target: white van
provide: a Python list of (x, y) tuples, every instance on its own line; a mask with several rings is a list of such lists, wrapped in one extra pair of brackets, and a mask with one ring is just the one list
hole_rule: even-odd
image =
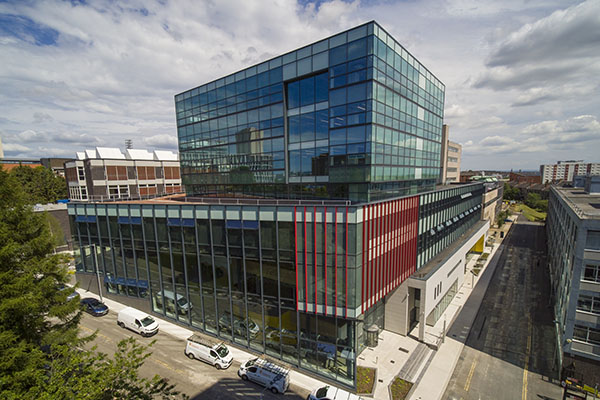
[(185, 355), (191, 359), (197, 359), (208, 363), (215, 366), (218, 369), (225, 369), (230, 366), (233, 360), (232, 354), (227, 347), (221, 342), (202, 337), (195, 334), (187, 339), (187, 343), (185, 351)]
[[(167, 309), (175, 313), (176, 308), (178, 313), (184, 315), (188, 313), (188, 310), (192, 308), (192, 304), (184, 296), (179, 294), (175, 295), (173, 291), (164, 290), (164, 294), (165, 302), (167, 306)], [(175, 296), (178, 299), (175, 303)]]
[(264, 358), (256, 358), (248, 361), (240, 366), (238, 374), (243, 380), (251, 380), (265, 387), (275, 393), (284, 393), (289, 386), (289, 369), (280, 366)]
[(307, 398), (307, 400), (363, 400), (363, 398), (357, 395), (335, 387), (329, 386), (324, 386), (313, 391)]
[(129, 329), (143, 336), (150, 336), (156, 334), (159, 329), (158, 323), (149, 315), (132, 307), (128, 307), (118, 312), (117, 322), (120, 327)]

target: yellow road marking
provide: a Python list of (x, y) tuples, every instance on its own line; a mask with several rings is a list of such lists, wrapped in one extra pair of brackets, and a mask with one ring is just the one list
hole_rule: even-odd
[(183, 371), (179, 369), (174, 368), (167, 363), (157, 359), (151, 358), (150, 359), (151, 361), (173, 371), (177, 372), (178, 373), (183, 373)]
[[(112, 342), (112, 339), (105, 335), (99, 332), (97, 332), (97, 337), (100, 337), (104, 339), (109, 342)], [(92, 329), (84, 326), (82, 325), (80, 325), (80, 329), (81, 328), (92, 333), (96, 331)]]
[(477, 362), (478, 361), (474, 360), (471, 366), (467, 379), (465, 383), (464, 390), (468, 392), (470, 388), (471, 381), (474, 373)]
[(525, 356), (525, 362), (523, 375), (522, 392), (522, 400), (526, 400), (527, 398), (528, 373), (529, 359), (530, 352), (531, 348), (531, 343), (532, 339), (531, 334), (532, 326), (530, 316), (528, 322), (528, 334), (526, 351)]

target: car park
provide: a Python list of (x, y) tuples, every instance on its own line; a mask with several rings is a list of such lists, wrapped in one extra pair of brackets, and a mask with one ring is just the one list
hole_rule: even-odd
[(276, 364), (272, 361), (268, 360), (265, 358), (255, 358), (243, 363), (238, 371), (238, 375), (244, 380), (249, 380), (257, 383), (272, 391), (274, 393), (283, 393), (288, 389), (290, 381), (289, 376), (289, 369)]
[(82, 306), (84, 311), (92, 315), (97, 317), (102, 316), (107, 314), (109, 309), (106, 305), (95, 298), (91, 298), (87, 297), (89, 298), (84, 298), (79, 301)]
[(228, 347), (222, 342), (198, 335), (199, 334), (194, 334), (187, 339), (185, 354), (188, 358), (201, 360), (215, 366), (218, 369), (225, 369), (229, 367), (233, 361), (233, 357)]
[(118, 312), (117, 322), (120, 327), (129, 329), (143, 336), (150, 336), (158, 333), (159, 327), (158, 323), (149, 315), (132, 307), (128, 307)]

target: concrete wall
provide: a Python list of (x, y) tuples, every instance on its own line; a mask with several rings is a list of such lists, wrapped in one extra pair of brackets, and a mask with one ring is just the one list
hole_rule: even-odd
[(405, 281), (395, 290), (386, 297), (385, 304), (386, 304), (385, 309), (384, 329), (402, 335), (407, 335), (409, 327), (409, 306), (408, 283)]

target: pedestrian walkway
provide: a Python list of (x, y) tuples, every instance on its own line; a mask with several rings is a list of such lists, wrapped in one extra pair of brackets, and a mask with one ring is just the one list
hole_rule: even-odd
[[(487, 263), (477, 277), (473, 277), (472, 283), (467, 279), (441, 319), (445, 317), (447, 321), (452, 321), (441, 347), (436, 351), (430, 364), (420, 380), (416, 383), (409, 400), (428, 400), (441, 399), (452, 376), (454, 369), (462, 351), (472, 325), (488, 287), (499, 259), (502, 253), (504, 245), (495, 244), (493, 248)], [(437, 323), (429, 332), (429, 337), (439, 337), (442, 333), (442, 328)]]
[[(198, 334), (198, 331), (194, 331), (153, 315), (153, 317), (159, 324), (159, 331), (181, 340), (185, 340), (193, 334)], [(316, 388), (323, 387), (326, 383), (295, 370), (290, 371), (290, 383), (311, 391)], [(258, 355), (247, 352), (228, 343), (227, 344), (235, 361), (243, 363), (258, 356)], [(104, 297), (103, 302), (108, 306), (110, 310), (117, 313), (128, 306), (122, 304), (113, 300)], [(99, 299), (99, 296), (92, 292), (79, 288), (77, 290), (82, 297), (93, 297)]]
[[(424, 342), (418, 342), (418, 324), (407, 337), (383, 330), (379, 336), (379, 345), (375, 348), (367, 348), (358, 356), (357, 365), (377, 368), (377, 382), (373, 398), (379, 400), (390, 399), (388, 387), (396, 376), (415, 384), (409, 398), (413, 400), (433, 400), (441, 398), (451, 377), (467, 337), (503, 248), (502, 244), (496, 243), (492, 246), (487, 246), (485, 251), (489, 253), (487, 262), (476, 276), (472, 272), (477, 262), (477, 257), (469, 260), (466, 267), (467, 272), (462, 287), (434, 326), (426, 326)], [(502, 230), (506, 235), (511, 225), (507, 225)], [(445, 326), (447, 334), (443, 335)]]

